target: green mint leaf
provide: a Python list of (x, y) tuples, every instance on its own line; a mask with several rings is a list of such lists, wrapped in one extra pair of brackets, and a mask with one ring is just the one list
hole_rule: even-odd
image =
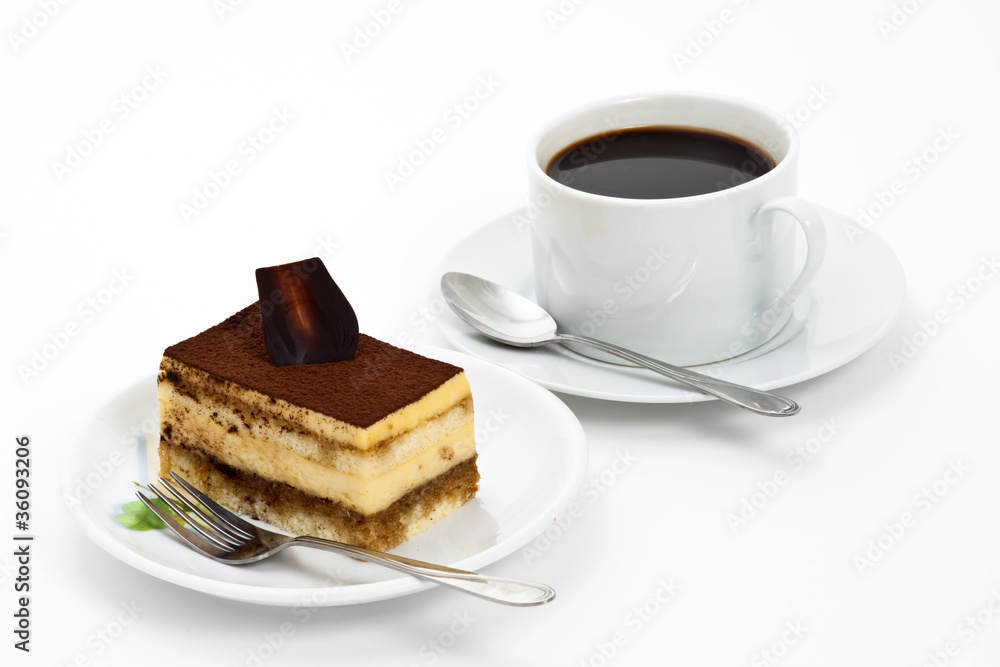
[[(144, 531), (155, 529), (162, 529), (166, 527), (165, 523), (141, 501), (136, 500), (122, 505), (122, 513), (116, 517), (123, 526), (131, 530)], [(173, 514), (167, 505), (162, 500), (153, 498), (152, 502), (168, 513)]]

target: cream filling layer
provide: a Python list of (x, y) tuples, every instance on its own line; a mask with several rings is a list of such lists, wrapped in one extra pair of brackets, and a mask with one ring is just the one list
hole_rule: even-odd
[(201, 450), (228, 465), (249, 471), (264, 478), (285, 483), (312, 495), (333, 500), (364, 514), (370, 514), (383, 510), (407, 493), (475, 455), (474, 423), (470, 419), (457, 430), (443, 437), (433, 446), (391, 469), (371, 477), (359, 477), (322, 464), (266, 440), (245, 433), (231, 433), (206, 415), (189, 412), (183, 420), (166, 422), (172, 427), (170, 441)]
[(380, 443), (409, 431), (425, 420), (427, 415), (439, 415), (451, 406), (471, 397), (471, 390), (464, 372), (460, 372), (421, 398), (387, 415), (366, 429), (262, 393), (187, 365), (169, 356), (163, 356), (160, 368), (161, 385), (166, 372), (176, 373), (182, 380), (183, 384), (194, 393), (204, 393), (224, 396), (246, 406), (250, 410), (280, 415), (283, 420), (307, 433), (314, 433), (321, 439), (364, 450), (371, 449)]

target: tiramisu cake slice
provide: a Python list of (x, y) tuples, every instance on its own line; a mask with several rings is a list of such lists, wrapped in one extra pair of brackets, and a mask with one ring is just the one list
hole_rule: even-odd
[[(158, 377), (161, 429), (159, 451), (162, 476), (173, 470), (228, 508), (269, 522), (292, 533), (314, 535), (385, 551), (414, 536), (474, 497), (478, 486), (472, 395), (463, 369), (407, 351), (354, 331), (338, 342), (339, 333), (321, 343), (342, 360), (300, 364), (304, 339), (321, 339), (323, 290), (315, 290), (317, 280), (331, 280), (319, 260), (266, 269), (278, 273), (291, 271), (274, 292), (258, 282), (262, 299), (215, 326), (165, 350)], [(274, 330), (274, 312), (280, 312), (279, 332), (267, 342), (268, 319)], [(303, 292), (294, 278), (295, 271), (313, 285), (312, 292)], [(305, 344), (307, 359), (318, 350)]]

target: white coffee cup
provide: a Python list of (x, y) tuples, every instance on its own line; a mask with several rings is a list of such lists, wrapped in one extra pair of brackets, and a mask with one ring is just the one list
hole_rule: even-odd
[[(792, 306), (816, 274), (825, 254), (826, 234), (822, 219), (810, 204), (796, 196), (799, 141), (793, 129), (778, 114), (743, 100), (700, 93), (664, 93), (630, 96), (594, 103), (559, 117), (544, 127), (528, 148), (529, 200), (537, 298), (563, 330), (598, 338), (677, 365), (697, 365), (731, 358), (760, 346), (775, 335), (787, 322)], [(611, 143), (623, 129), (657, 126), (695, 128), (735, 136), (765, 152), (776, 164), (770, 171), (733, 187), (692, 196), (662, 199), (634, 199), (592, 194), (563, 185), (545, 173), (550, 161), (570, 145), (594, 136)], [(808, 245), (804, 263), (796, 268), (796, 245), (801, 237)], [(581, 348), (577, 351), (609, 362), (615, 359)]]

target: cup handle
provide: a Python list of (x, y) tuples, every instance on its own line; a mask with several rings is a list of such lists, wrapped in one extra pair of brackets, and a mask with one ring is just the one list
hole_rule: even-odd
[(787, 291), (754, 319), (759, 320), (766, 317), (767, 321), (775, 321), (800, 297), (817, 273), (825, 257), (827, 244), (826, 227), (820, 215), (811, 204), (795, 196), (785, 196), (768, 201), (755, 212), (751, 222), (754, 242), (760, 247), (766, 244), (763, 222), (776, 211), (784, 212), (793, 217), (803, 230), (807, 243), (807, 254), (805, 262), (799, 274)]

